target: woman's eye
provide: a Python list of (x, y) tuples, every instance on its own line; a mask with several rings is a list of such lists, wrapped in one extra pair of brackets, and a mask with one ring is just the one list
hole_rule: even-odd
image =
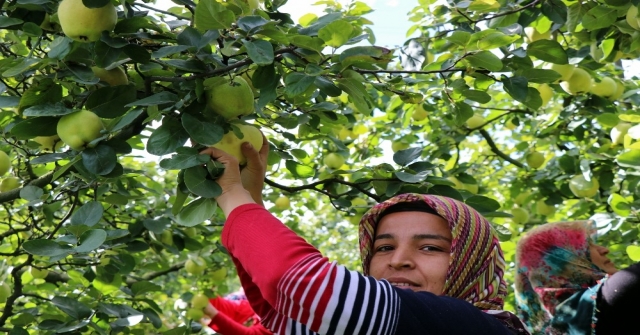
[(421, 247), (423, 248), (420, 249), (424, 251), (435, 252), (440, 252), (444, 251), (441, 247), (429, 245)]
[(380, 246), (376, 248), (375, 249), (376, 252), (383, 251), (389, 251), (394, 249), (392, 247), (387, 245), (382, 245), (384, 246)]

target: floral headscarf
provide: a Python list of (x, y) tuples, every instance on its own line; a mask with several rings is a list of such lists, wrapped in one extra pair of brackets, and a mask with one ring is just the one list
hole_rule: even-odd
[(599, 285), (606, 274), (591, 262), (589, 253), (590, 237), (593, 227), (593, 221), (573, 221), (547, 224), (534, 228), (522, 237), (518, 243), (516, 254), (516, 267), (517, 271), (515, 285), (517, 309), (518, 315), (534, 334), (569, 334), (568, 328), (580, 329), (582, 334), (592, 334), (595, 318), (595, 298)]
[(360, 222), (359, 233), (361, 257), (364, 275), (369, 275), (369, 267), (372, 256), (372, 251), (376, 228), (381, 217), (389, 207), (402, 203), (425, 203), (447, 221), (452, 234), (451, 255), (443, 295), (466, 300), (481, 310), (501, 310), (507, 291), (507, 285), (503, 278), (505, 263), (498, 239), (489, 222), (475, 210), (467, 205), (456, 200), (440, 196), (409, 193), (396, 196), (375, 206), (364, 215)]

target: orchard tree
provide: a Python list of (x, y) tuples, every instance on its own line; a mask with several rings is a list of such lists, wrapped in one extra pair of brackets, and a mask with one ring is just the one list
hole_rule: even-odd
[(175, 6), (164, 11), (149, 2), (130, 0), (0, 0), (0, 128), (3, 136), (0, 146), (0, 331), (12, 334), (183, 334), (198, 332), (202, 295), (225, 294), (237, 286), (230, 260), (218, 240), (224, 220), (213, 199), (221, 190), (215, 181), (221, 167), (198, 151), (207, 146), (220, 146), (231, 152), (245, 139), (259, 144), (252, 126), (265, 133), (271, 150), (264, 199), (272, 212), (340, 263), (357, 268), (357, 220), (369, 206), (403, 192), (437, 193), (464, 201), (488, 217), (500, 235), (508, 261), (512, 262), (516, 240), (529, 228), (548, 221), (595, 219), (604, 234), (597, 241), (612, 248), (612, 255), (621, 266), (640, 259), (638, 222), (640, 150), (640, 122), (638, 84), (621, 66), (638, 58), (640, 23), (636, 1), (616, 0), (437, 1), (419, 0), (407, 17), (391, 18), (413, 22), (406, 41), (393, 49), (378, 46), (367, 14), (374, 10), (363, 2), (319, 1), (327, 7), (323, 15), (306, 14), (297, 22), (279, 9), (287, 0), (175, 0)]

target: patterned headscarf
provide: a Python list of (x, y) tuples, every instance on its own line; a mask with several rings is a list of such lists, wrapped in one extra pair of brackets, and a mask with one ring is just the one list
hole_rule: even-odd
[[(569, 222), (550, 223), (536, 227), (523, 236), (518, 243), (516, 254), (516, 265), (517, 271), (515, 285), (517, 309), (518, 315), (534, 334), (566, 334), (566, 322), (562, 320), (566, 315), (581, 316), (584, 320), (573, 319), (572, 324), (582, 324), (586, 335), (592, 332), (592, 321), (594, 317), (594, 292), (597, 292), (598, 282), (605, 277), (605, 273), (591, 262), (589, 253), (590, 237), (593, 227), (593, 221), (575, 221)], [(576, 307), (572, 304), (562, 303), (580, 291), (587, 293), (585, 300), (581, 295), (574, 298), (582, 301), (587, 300), (588, 304), (581, 304), (582, 308), (586, 305), (591, 308), (583, 313), (575, 313)]]
[(392, 206), (403, 203), (425, 203), (447, 221), (452, 234), (451, 253), (449, 267), (446, 278), (443, 295), (465, 300), (482, 310), (501, 310), (507, 291), (507, 285), (503, 278), (505, 263), (498, 239), (489, 222), (475, 210), (467, 205), (456, 200), (440, 196), (409, 193), (396, 196), (375, 206), (364, 215), (360, 222), (359, 233), (361, 257), (364, 275), (369, 275), (369, 268), (377, 225), (386, 210)]

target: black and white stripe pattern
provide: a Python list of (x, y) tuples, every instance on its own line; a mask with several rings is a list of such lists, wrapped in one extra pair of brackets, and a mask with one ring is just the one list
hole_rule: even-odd
[[(336, 334), (391, 335), (395, 333), (400, 311), (400, 300), (393, 288), (387, 281), (378, 281), (371, 277), (366, 277), (361, 274), (334, 263), (330, 263), (319, 255), (313, 255), (297, 263), (283, 278), (278, 287), (279, 295), (276, 309), (280, 314), (263, 322), (270, 328), (275, 330), (279, 334), (321, 334), (325, 335)], [(306, 328), (317, 328), (317, 333)]]

